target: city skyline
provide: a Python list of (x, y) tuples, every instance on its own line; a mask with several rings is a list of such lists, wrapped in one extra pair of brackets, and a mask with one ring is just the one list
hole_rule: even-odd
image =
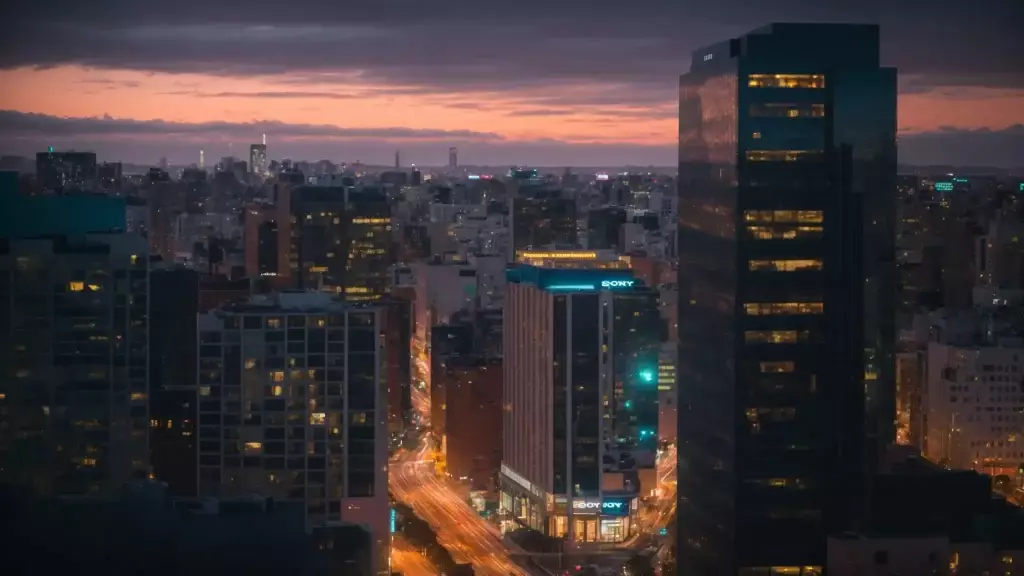
[[(882, 63), (900, 69), (900, 162), (908, 164), (973, 164), (1012, 166), (1024, 151), (1024, 88), (1009, 2), (971, 9), (947, 3), (910, 2), (893, 9), (875, 1), (853, 9), (813, 6), (795, 0), (753, 8), (738, 1), (715, 7), (634, 2), (629, 13), (571, 0), (554, 6), (527, 4), (507, 13), (454, 1), (427, 9), (409, 2), (357, 3), (332, 16), (314, 0), (285, 13), (269, 2), (221, 3), (200, 9), (110, 1), (82, 10), (70, 5), (55, 21), (54, 12), (19, 7), (17, 28), (1, 42), (0, 78), (8, 88), (0, 97), (0, 133), (6, 137), (3, 153), (27, 154), (48, 147), (96, 150), (103, 159), (145, 163), (164, 156), (177, 163), (196, 162), (200, 147), (212, 158), (227, 154), (229, 141), (238, 157), (266, 131), (274, 158), (357, 160), (388, 165), (397, 147), (408, 164), (444, 165), (447, 147), (458, 147), (462, 164), (604, 165), (609, 164), (670, 165), (675, 155), (677, 82), (693, 49), (715, 39), (739, 35), (766, 21), (856, 21), (882, 24)], [(954, 30), (959, 42), (943, 41)]]

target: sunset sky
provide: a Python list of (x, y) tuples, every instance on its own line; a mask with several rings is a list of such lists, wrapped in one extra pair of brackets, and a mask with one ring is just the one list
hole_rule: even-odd
[(211, 160), (232, 152), (239, 156), (266, 131), (272, 156), (390, 163), (397, 149), (407, 163), (444, 164), (448, 146), (458, 146), (465, 164), (598, 165), (674, 165), (678, 75), (687, 71), (689, 54), (700, 46), (743, 33), (770, 21), (856, 21), (882, 24), (884, 64), (900, 69), (900, 147), (901, 162), (1024, 165), (1024, 48), (1016, 27), (1024, 20), (1024, 3), (1013, 0), (917, 0), (811, 1), (567, 0), (496, 2), (485, 0), (294, 0), (160, 1), (98, 0), (6, 3), (0, 10), (6, 25), (0, 48), (0, 153), (29, 154), (47, 147), (96, 150), (102, 159), (150, 163), (165, 155), (173, 163), (197, 162), (200, 147)]

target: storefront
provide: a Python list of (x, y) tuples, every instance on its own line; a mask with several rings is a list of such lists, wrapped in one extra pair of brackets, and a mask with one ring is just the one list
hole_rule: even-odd
[(584, 498), (568, 499), (563, 496), (551, 496), (506, 466), (502, 464), (500, 477), (500, 508), (502, 533), (509, 532), (525, 526), (542, 532), (550, 536), (568, 539), (580, 543), (621, 543), (634, 535), (639, 526), (637, 519), (638, 499), (635, 495), (627, 494), (608, 495), (603, 498)]
[(546, 500), (542, 491), (513, 470), (502, 464), (499, 477), (500, 491), (499, 511), (501, 516), (501, 529), (503, 533), (511, 531), (525, 526), (536, 530), (543, 531), (546, 506)]
[(572, 499), (571, 514), (564, 498), (555, 498), (552, 514), (548, 518), (548, 534), (557, 537), (565, 537), (579, 543), (620, 543), (628, 539), (633, 533), (637, 524), (637, 511), (638, 501), (636, 497), (609, 497), (602, 499)]

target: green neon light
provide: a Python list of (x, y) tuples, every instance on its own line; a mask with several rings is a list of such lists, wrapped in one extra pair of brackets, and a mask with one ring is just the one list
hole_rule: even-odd
[(953, 191), (954, 187), (952, 182), (937, 182), (935, 185), (935, 191)]
[(553, 285), (546, 287), (550, 290), (593, 290), (596, 288), (592, 285), (570, 285)]

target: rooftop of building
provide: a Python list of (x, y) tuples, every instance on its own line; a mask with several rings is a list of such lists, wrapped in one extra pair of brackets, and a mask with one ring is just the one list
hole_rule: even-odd
[(270, 313), (293, 314), (337, 313), (355, 309), (373, 309), (373, 303), (355, 303), (346, 301), (341, 297), (335, 294), (323, 292), (298, 290), (285, 290), (278, 292), (252, 296), (246, 301), (227, 303), (215, 312), (223, 314), (265, 314)]
[(628, 291), (646, 288), (642, 281), (634, 277), (632, 271), (627, 269), (553, 268), (528, 265), (519, 265), (506, 270), (506, 278), (509, 283), (534, 285), (541, 289), (549, 291), (570, 292), (609, 290)]

